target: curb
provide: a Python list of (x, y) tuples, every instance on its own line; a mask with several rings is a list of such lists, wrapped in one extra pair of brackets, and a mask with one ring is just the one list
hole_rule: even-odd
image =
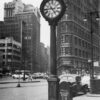
[(100, 97), (100, 94), (95, 94), (87, 93), (86, 96), (91, 97)]
[[(0, 84), (6, 84), (15, 83), (19, 83), (17, 82), (0, 82)], [(41, 81), (32, 81), (28, 82), (19, 82), (22, 83), (30, 83), (39, 82)]]

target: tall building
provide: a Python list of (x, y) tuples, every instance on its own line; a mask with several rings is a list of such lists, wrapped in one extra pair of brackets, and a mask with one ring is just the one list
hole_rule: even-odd
[(3, 59), (2, 62), (2, 69), (4, 69), (8, 70), (12, 72), (17, 69), (20, 69), (21, 59), (21, 43), (20, 43), (16, 41), (11, 37), (7, 37), (9, 38), (1, 39), (0, 40), (0, 52), (2, 52)]
[[(99, 47), (100, 49), (99, 40), (98, 23), (95, 19), (96, 17), (95, 13), (92, 17), (92, 23), (91, 22), (89, 12), (99, 11), (98, 10), (98, 0), (64, 0), (66, 4), (66, 12), (62, 19), (59, 22), (57, 28), (57, 62), (58, 74), (60, 74), (64, 71), (66, 71), (68, 73), (76, 73), (81, 74), (87, 72), (89, 72), (90, 66), (89, 62), (88, 62), (91, 58), (91, 24), (92, 24), (93, 36), (93, 62), (99, 60)], [(86, 17), (88, 21), (86, 22), (85, 22), (82, 20)]]
[(14, 0), (11, 2), (5, 3), (4, 8), (4, 23), (2, 20), (0, 23), (0, 39), (5, 39), (7, 37), (13, 37), (14, 40), (21, 43), (22, 50), (21, 55), (22, 53), (22, 60), (21, 58), (22, 64), (22, 70), (23, 68), (26, 69), (31, 70), (31, 72), (36, 72), (37, 68), (38, 66), (39, 68), (39, 53), (40, 37), (40, 14), (38, 8), (34, 8), (33, 6), (28, 4), (29, 5), (23, 4), (21, 0)]
[(48, 63), (49, 65), (48, 60), (49, 60), (48, 57), (47, 49), (43, 43), (40, 43), (40, 66), (39, 71), (42, 72), (48, 72)]
[(13, 2), (9, 2), (4, 4), (4, 21), (9, 22), (10, 22), (14, 21), (15, 17), (15, 15), (21, 12), (23, 12), (24, 9), (24, 5), (21, 0), (13, 0)]
[(48, 62), (47, 71), (49, 75), (50, 73), (50, 48), (51, 47), (47, 46), (47, 50)]
[(26, 61), (27, 65), (27, 67), (29, 70), (30, 68), (32, 72), (33, 69), (33, 72), (36, 72), (39, 66), (39, 52), (40, 36), (40, 15), (37, 9), (37, 16), (33, 11), (27, 10), (30, 12), (28, 12), (25, 10), (24, 12), (17, 14), (16, 15), (16, 19), (17, 21), (21, 21), (22, 23), (22, 27), (23, 25), (22, 30), (22, 55), (25, 63)]

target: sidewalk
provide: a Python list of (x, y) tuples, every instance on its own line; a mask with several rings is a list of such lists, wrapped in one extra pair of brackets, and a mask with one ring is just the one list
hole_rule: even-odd
[(93, 94), (87, 93), (86, 95), (78, 96), (73, 98), (73, 100), (100, 100), (100, 94)]
[(99, 97), (100, 99), (100, 94), (93, 94), (87, 93), (86, 95), (89, 97)]
[(18, 79), (14, 79), (10, 77), (6, 77), (4, 78), (0, 78), (0, 84), (4, 84), (13, 83), (18, 83), (19, 80), (21, 84), (22, 83), (29, 83), (36, 82), (40, 82), (40, 80), (34, 79), (31, 81), (32, 80), (27, 80), (27, 78), (24, 82), (21, 78), (20, 80)]

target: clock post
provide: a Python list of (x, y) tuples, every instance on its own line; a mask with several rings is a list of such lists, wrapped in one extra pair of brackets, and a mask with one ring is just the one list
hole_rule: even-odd
[(50, 28), (50, 78), (48, 80), (48, 100), (59, 100), (59, 80), (57, 76), (57, 63), (56, 48), (56, 27), (58, 22), (64, 14), (66, 10), (66, 6), (63, 0), (43, 0), (40, 6), (40, 11), (43, 17), (49, 22)]
[(54, 24), (50, 25), (50, 32), (51, 30), (50, 35), (50, 73), (51, 75), (49, 79), (48, 80), (48, 94), (49, 92), (48, 97), (49, 99), (47, 100), (58, 100), (59, 94), (59, 80), (57, 76), (57, 68), (56, 53), (56, 26), (57, 25)]

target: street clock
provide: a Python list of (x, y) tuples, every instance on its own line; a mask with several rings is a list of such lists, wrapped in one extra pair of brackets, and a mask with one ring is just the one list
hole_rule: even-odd
[(64, 15), (66, 9), (66, 5), (65, 4), (63, 1), (64, 0), (43, 0), (43, 1), (40, 6), (40, 10), (43, 17), (48, 21), (50, 25), (56, 22), (57, 23), (60, 18)]

